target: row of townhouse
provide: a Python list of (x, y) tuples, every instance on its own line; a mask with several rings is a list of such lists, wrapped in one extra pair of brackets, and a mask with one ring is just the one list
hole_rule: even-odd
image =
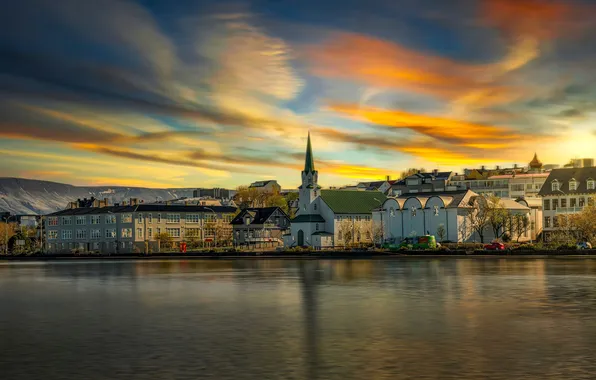
[[(175, 243), (193, 239), (207, 242), (220, 241), (225, 234), (231, 236), (231, 220), (238, 209), (227, 206), (217, 206), (149, 204), (131, 204), (100, 207), (82, 207), (70, 208), (47, 215), (44, 222), (46, 231), (46, 251), (50, 253), (66, 252), (74, 250), (85, 252), (116, 253), (159, 252), (161, 248), (158, 236), (166, 232)], [(219, 238), (217, 234), (221, 228), (229, 230), (229, 234), (220, 232)]]

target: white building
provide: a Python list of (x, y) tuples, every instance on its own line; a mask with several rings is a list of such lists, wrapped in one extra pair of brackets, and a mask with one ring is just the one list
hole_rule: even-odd
[(387, 197), (380, 191), (322, 190), (318, 183), (318, 173), (315, 169), (309, 133), (307, 144), (305, 166), (302, 172), (302, 184), (299, 188), (298, 210), (296, 216), (291, 222), (290, 234), (284, 236), (284, 246), (289, 247), (304, 246), (318, 249), (339, 245), (356, 244), (362, 242), (372, 242), (372, 210), (379, 207)]
[[(482, 199), (479, 195), (470, 190), (460, 190), (445, 192), (434, 192), (415, 194), (407, 194), (397, 197), (390, 197), (383, 203), (382, 208), (373, 211), (373, 222), (381, 224), (383, 231), (383, 240), (400, 242), (405, 237), (430, 234), (436, 236), (437, 240), (441, 240), (437, 233), (440, 227), (446, 232), (442, 240), (456, 242), (480, 241), (478, 234), (471, 229), (468, 215), (473, 202)], [(527, 205), (508, 199), (501, 199), (502, 205), (513, 215), (526, 215), (530, 219), (530, 209)], [(490, 227), (486, 226), (484, 233), (484, 241), (488, 242), (494, 239), (494, 235)], [(529, 229), (520, 236), (520, 241), (530, 240), (533, 232)], [(517, 236), (513, 237), (517, 240)]]
[(539, 193), (543, 200), (544, 234), (545, 239), (547, 242), (551, 233), (559, 228), (559, 217), (563, 215), (568, 215), (582, 211), (585, 206), (593, 202), (596, 195), (596, 167), (585, 167), (583, 168), (565, 168), (552, 170), (544, 185)]

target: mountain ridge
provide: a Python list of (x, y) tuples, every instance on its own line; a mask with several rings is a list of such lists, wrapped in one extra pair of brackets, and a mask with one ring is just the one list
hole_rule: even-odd
[(197, 188), (154, 188), (127, 186), (79, 186), (51, 181), (14, 177), (0, 177), (0, 211), (16, 214), (45, 214), (57, 211), (65, 208), (69, 202), (77, 199), (94, 197), (100, 199), (107, 198), (111, 204), (132, 198), (148, 202), (170, 200), (185, 197), (192, 197), (193, 190)]

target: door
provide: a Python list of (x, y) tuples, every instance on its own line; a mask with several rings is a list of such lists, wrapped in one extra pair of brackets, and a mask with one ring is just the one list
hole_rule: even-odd
[(298, 231), (297, 241), (297, 245), (301, 247), (302, 246), (304, 246), (304, 232), (301, 230)]

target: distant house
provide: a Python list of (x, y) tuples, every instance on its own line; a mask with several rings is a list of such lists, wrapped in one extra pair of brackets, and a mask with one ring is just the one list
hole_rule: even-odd
[(280, 193), (281, 191), (281, 187), (277, 182), (276, 180), (266, 180), (262, 181), (257, 181), (252, 183), (249, 187), (249, 189), (255, 189), (259, 191), (259, 192), (272, 193)]
[(233, 229), (233, 240), (235, 246), (244, 245), (253, 246), (280, 245), (283, 243), (282, 238), (286, 231), (290, 226), (290, 218), (278, 207), (269, 207), (265, 208), (250, 208), (242, 210), (231, 222)]
[(450, 182), (454, 174), (450, 171), (446, 172), (440, 172), (436, 169), (431, 172), (419, 172), (411, 175), (402, 180), (394, 182), (391, 187), (390, 194), (397, 196), (404, 194), (427, 192), (442, 192), (456, 189), (455, 187), (451, 188), (450, 186)]

